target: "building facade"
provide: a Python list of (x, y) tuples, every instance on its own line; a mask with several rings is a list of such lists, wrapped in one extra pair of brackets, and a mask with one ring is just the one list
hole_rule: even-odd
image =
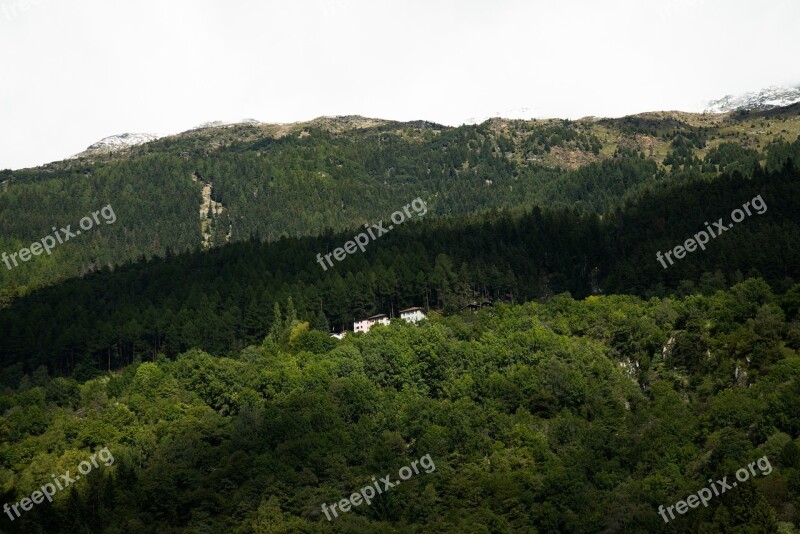
[(423, 309), (419, 307), (414, 307), (404, 310), (400, 311), (400, 317), (408, 322), (415, 323), (427, 317)]
[(378, 323), (382, 324), (389, 325), (389, 321), (388, 317), (384, 314), (379, 314), (363, 320), (354, 322), (354, 332), (368, 332), (372, 326)]

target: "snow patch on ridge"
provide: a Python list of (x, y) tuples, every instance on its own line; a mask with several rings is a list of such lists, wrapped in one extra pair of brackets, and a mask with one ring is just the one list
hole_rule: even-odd
[(774, 86), (755, 92), (750, 92), (739, 95), (727, 95), (721, 99), (709, 102), (708, 106), (704, 111), (708, 113), (724, 113), (743, 110), (749, 111), (753, 110), (758, 111), (762, 111), (791, 105), (800, 101), (800, 87), (791, 87)]
[(248, 119), (244, 119), (237, 121), (219, 121), (221, 120), (205, 122), (187, 131), (192, 131), (201, 129), (210, 128), (230, 126), (241, 124), (261, 124), (261, 122), (255, 119), (250, 118)]
[(88, 147), (86, 151), (103, 150), (112, 150), (140, 145), (149, 142), (159, 139), (158, 135), (146, 133), (125, 133), (114, 135), (104, 138)]
[(463, 121), (464, 124), (471, 125), (480, 124), (492, 118), (516, 119), (529, 120), (536, 118), (542, 118), (541, 114), (539, 110), (526, 107), (521, 107), (519, 108), (512, 108), (501, 111), (496, 111), (492, 113), (484, 115), (470, 117)]

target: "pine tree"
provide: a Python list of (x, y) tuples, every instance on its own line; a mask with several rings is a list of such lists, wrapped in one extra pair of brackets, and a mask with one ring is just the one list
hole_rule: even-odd
[(297, 315), (293, 300), (290, 295), (287, 302), (287, 308), (285, 321), (283, 324), (284, 328), (287, 329), (291, 328), (297, 321)]
[(326, 333), (330, 332), (330, 326), (326, 316), (320, 309), (316, 315), (314, 324), (314, 328), (322, 332)]
[(265, 343), (270, 342), (268, 343), (279, 344), (284, 328), (280, 307), (276, 301), (273, 308), (272, 322), (268, 334), (265, 339)]

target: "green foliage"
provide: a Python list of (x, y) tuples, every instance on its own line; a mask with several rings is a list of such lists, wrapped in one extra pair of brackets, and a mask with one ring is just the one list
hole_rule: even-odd
[[(113, 466), (101, 466), (50, 505), (37, 506), (14, 526), (0, 516), (2, 529), (93, 531), (229, 531), (240, 532), (430, 531), (577, 532), (628, 531), (775, 532), (778, 524), (798, 524), (793, 505), (800, 498), (797, 407), (800, 396), (800, 355), (785, 347), (786, 317), (775, 303), (792, 301), (757, 279), (748, 279), (729, 290), (682, 299), (592, 296), (582, 301), (563, 295), (518, 306), (498, 305), (476, 314), (431, 319), (417, 326), (397, 322), (337, 341), (293, 318), (292, 306), (274, 315), (297, 335), (279, 346), (249, 347), (232, 359), (193, 349), (172, 360), (138, 363), (84, 382), (30, 373), (0, 398), (0, 469), (6, 501), (14, 503), (48, 480), (50, 474), (72, 469), (97, 449), (108, 445), (116, 460)], [(656, 511), (708, 485), (707, 478), (724, 476), (767, 454), (774, 472), (750, 480), (666, 526)], [(329, 523), (319, 507), (349, 496), (375, 478), (389, 474), (429, 453), (437, 466)], [(755, 363), (754, 351), (778, 349), (776, 358)]]
[[(204, 132), (167, 139), (131, 150), (131, 158), (101, 158), (32, 171), (3, 171), (0, 198), (0, 250), (14, 250), (112, 200), (119, 220), (14, 271), (0, 269), (0, 495), (11, 504), (107, 445), (117, 459), (12, 525), (0, 513), (0, 530), (94, 532), (772, 532), (796, 527), (800, 500), (800, 296), (799, 143), (773, 142), (761, 152), (726, 141), (704, 152), (712, 134), (672, 118), (631, 117), (598, 125), (628, 132), (611, 151), (585, 122), (517, 122), (446, 128), (428, 124), (387, 125), (342, 133), (314, 126), (276, 139), (240, 126), (227, 131), (224, 141)], [(431, 217), (420, 224), (408, 223), (327, 271), (320, 270), (313, 254), (331, 250), (417, 195), (427, 200)], [(775, 469), (768, 477), (756, 478), (665, 527), (656, 511), (765, 454)], [(770, 207), (664, 271), (654, 253), (666, 251), (759, 193)], [(431, 454), (437, 466), (329, 524), (320, 509), (425, 454)], [(414, 326), (397, 321), (339, 341), (328, 336), (358, 318), (419, 305), (429, 307), (429, 320)], [(226, 207), (222, 215), (210, 211), (213, 244), (234, 243), (199, 252), (200, 187), (213, 183), (212, 198)], [(643, 134), (670, 146), (663, 165), (643, 154), (634, 137)], [(591, 162), (573, 170), (547, 168), (534, 161), (575, 153)], [(78, 273), (86, 276), (44, 289), (35, 288)]]
[[(126, 155), (66, 161), (40, 169), (3, 171), (0, 193), (0, 250), (11, 254), (52, 233), (52, 227), (78, 226), (78, 220), (111, 203), (117, 219), (112, 225), (102, 221), (95, 228), (15, 268), (0, 268), (0, 308), (43, 285), (125, 264), (201, 248), (206, 232), (214, 246), (256, 238), (270, 243), (286, 237), (316, 236), (326, 231), (340, 232), (385, 219), (416, 196), (429, 203), (429, 217), (470, 216), (493, 209), (506, 209), (516, 213), (534, 206), (548, 209), (571, 208), (582, 214), (612, 212), (664, 182), (672, 185), (719, 176), (719, 171), (750, 177), (760, 172), (760, 160), (765, 160), (768, 172), (792, 171), (800, 153), (800, 142), (774, 141), (761, 152), (727, 141), (709, 151), (703, 163), (697, 155), (710, 137), (723, 135), (671, 119), (628, 118), (601, 122), (603, 135), (592, 121), (519, 121), (448, 128), (426, 123), (394, 124), (344, 131), (313, 125), (277, 139), (255, 127), (202, 130), (136, 147)], [(670, 176), (654, 159), (646, 159), (637, 133), (643, 132), (670, 142), (670, 153), (663, 163), (672, 168)], [(200, 207), (205, 186), (211, 186), (211, 200), (222, 204), (222, 213), (207, 208), (201, 224)], [(556, 156), (547, 166), (538, 158), (557, 148), (566, 155)], [(615, 145), (599, 138), (610, 130), (623, 135)], [(578, 154), (579, 169), (569, 154)]]
[[(0, 366), (10, 367), (2, 380), (16, 388), (21, 370), (45, 365), (52, 372), (71, 374), (79, 381), (142, 360), (155, 360), (160, 353), (172, 357), (193, 347), (226, 356), (263, 341), (276, 348), (288, 346), (293, 329), (303, 321), (321, 328), (350, 329), (355, 319), (421, 305), (454, 313), (475, 302), (523, 302), (567, 291), (576, 296), (621, 292), (649, 296), (709, 294), (742, 280), (743, 273), (764, 278), (758, 287), (742, 288), (726, 302), (718, 302), (714, 319), (723, 330), (732, 320), (753, 319), (753, 338), (742, 345), (757, 344), (752, 355), (760, 363), (780, 359), (779, 348), (768, 349), (760, 340), (781, 334), (774, 329), (783, 312), (790, 321), (798, 314), (797, 294), (790, 292), (778, 303), (764, 292), (789, 289), (800, 277), (800, 205), (800, 183), (795, 172), (746, 178), (728, 177), (645, 194), (639, 201), (604, 217), (567, 210), (489, 213), (462, 218), (438, 219), (400, 226), (367, 248), (324, 272), (315, 261), (315, 251), (331, 250), (353, 236), (353, 231), (265, 244), (251, 240), (208, 251), (187, 253), (127, 266), (39, 291), (0, 311), (0, 327), (6, 342), (0, 345)], [(762, 215), (755, 214), (665, 270), (654, 253), (671, 249), (754, 196), (761, 195), (769, 209)], [(586, 167), (575, 174), (597, 175), (605, 190), (621, 194), (627, 184), (653, 163), (646, 160), (621, 160)], [(701, 366), (705, 350), (703, 338), (678, 333), (679, 357)], [(788, 347), (800, 348), (800, 327), (789, 322)], [(637, 344), (652, 344), (644, 331)], [(741, 291), (755, 291), (752, 299)]]

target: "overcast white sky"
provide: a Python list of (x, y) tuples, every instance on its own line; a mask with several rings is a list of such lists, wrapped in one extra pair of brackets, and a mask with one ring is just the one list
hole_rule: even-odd
[(617, 116), (651, 110), (671, 109), (698, 110), (707, 100), (775, 84), (796, 85), (800, 80), (796, 59), (800, 50), (800, 1), (789, 0), (259, 0), (0, 0), (0, 169), (31, 166), (65, 158), (108, 135), (126, 132), (177, 133), (205, 121), (254, 118), (264, 122), (291, 122), (326, 115), (353, 114), (399, 120), (425, 119), (448, 124), (529, 108), (528, 116), (546, 117)]

